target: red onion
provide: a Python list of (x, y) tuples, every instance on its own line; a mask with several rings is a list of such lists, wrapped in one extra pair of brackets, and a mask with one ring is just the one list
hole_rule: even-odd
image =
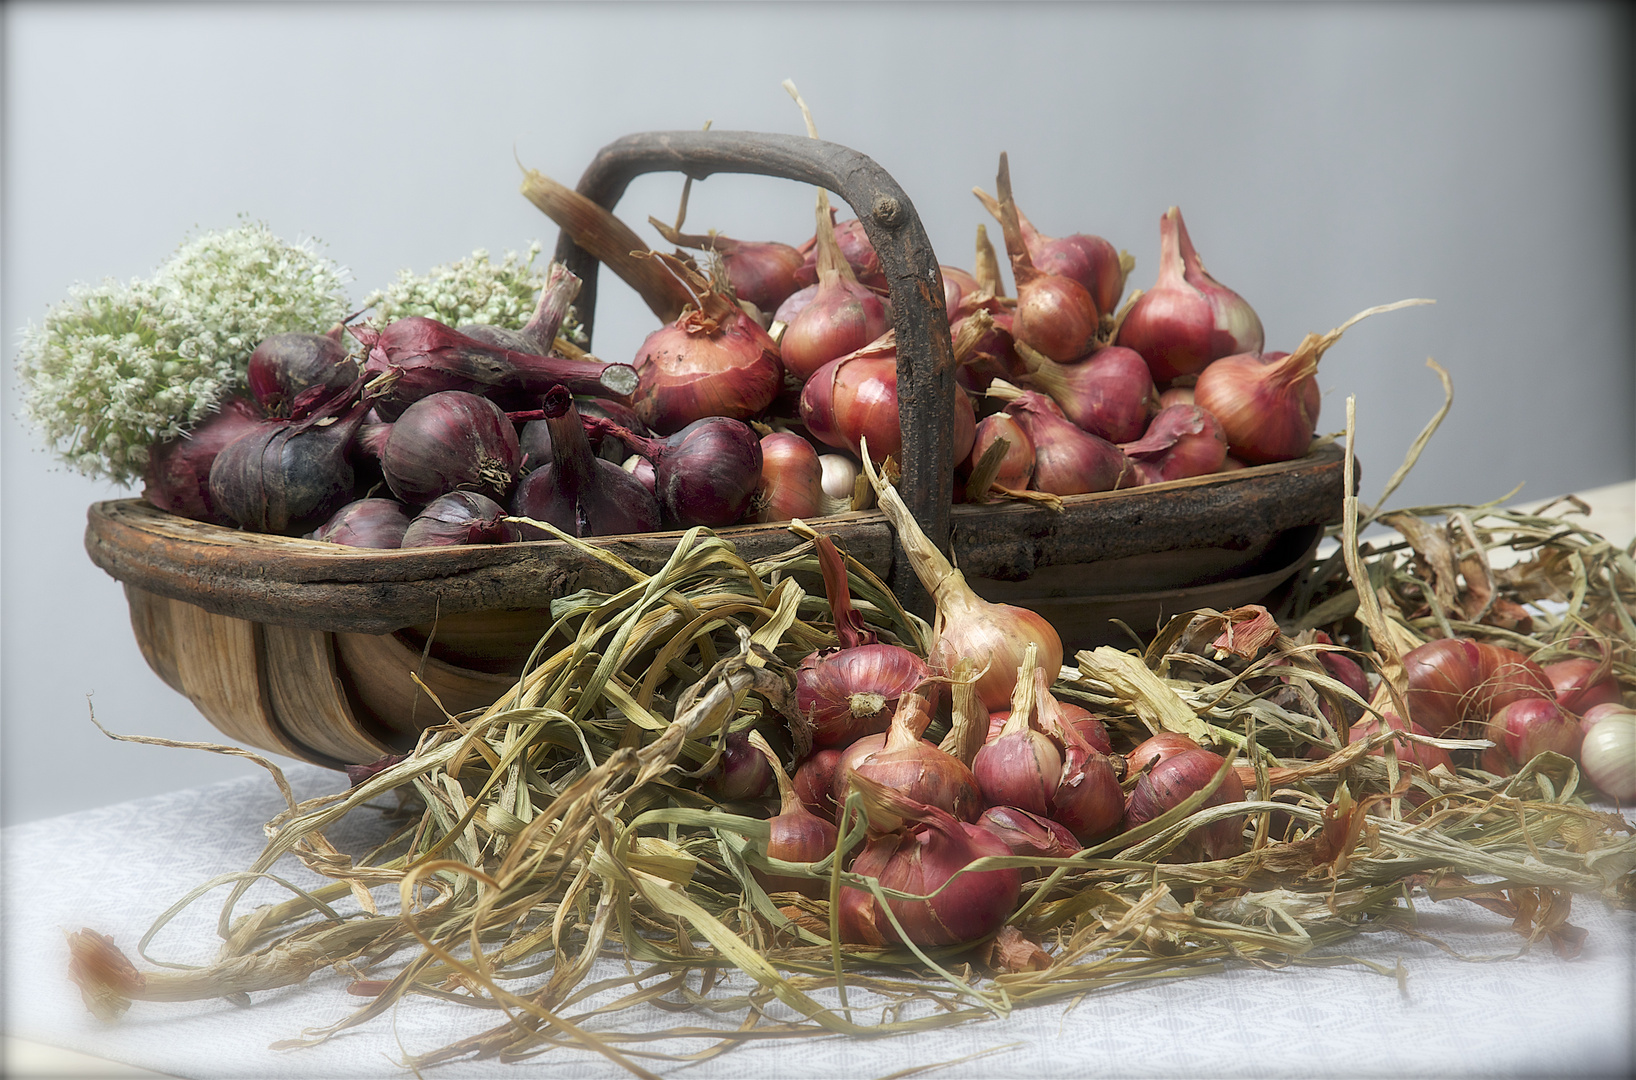
[(1166, 730), (1155, 734), (1132, 749), (1127, 755), (1128, 768), (1131, 773), (1139, 772), (1151, 766), (1185, 751), (1200, 748), (1197, 742), (1185, 734)]
[(811, 518), (827, 512), (822, 484), (823, 472), (818, 453), (806, 439), (789, 432), (773, 431), (760, 439), (762, 461), (760, 478), (751, 500), (747, 520), (759, 522), (785, 521), (797, 518)]
[[(1051, 735), (1058, 726), (1067, 725), (1072, 727), (1083, 742), (1099, 753), (1112, 754), (1112, 746), (1104, 724), (1089, 710), (1070, 702), (1064, 702), (1048, 694), (1050, 701), (1041, 703), (1040, 708), (1042, 715), (1041, 728)], [(986, 740), (991, 740), (1000, 733), (1010, 716), (1010, 709), (991, 714)], [(1043, 718), (1046, 713), (1052, 714), (1052, 720), (1048, 721)]]
[[(1396, 752), (1399, 759), (1428, 770), (1441, 765), (1452, 774), (1454, 765), (1448, 753), (1441, 748), (1414, 742), (1404, 742), (1397, 745)], [(1370, 715), (1350, 726), (1347, 737), (1349, 743), (1367, 739), (1381, 730), (1381, 721)], [(1427, 729), (1416, 723), (1406, 722), (1394, 714), (1385, 712), (1384, 719), (1389, 730), (1404, 730), (1423, 735), (1432, 735)], [(1372, 756), (1384, 756), (1384, 746), (1370, 752)]]
[(1178, 208), (1172, 206), (1160, 220), (1161, 249), (1157, 283), (1134, 302), (1122, 323), (1115, 343), (1134, 349), (1145, 358), (1156, 382), (1167, 382), (1181, 375), (1198, 373), (1218, 357), (1260, 351), (1264, 338), (1261, 322), (1252, 308), (1236, 293), (1217, 282), (1205, 270), (1192, 244)]
[[(546, 394), (543, 405), (553, 445), (553, 462), (528, 474), (517, 486), (510, 504), (517, 515), (544, 521), (574, 536), (600, 536), (655, 531), (662, 521), (658, 500), (635, 478), (617, 465), (594, 456), (573, 399), (567, 388), (559, 385)], [(541, 530), (524, 528), (525, 535), (545, 535)]]
[(256, 427), (259, 419), (255, 406), (247, 399), (235, 397), (226, 400), (218, 409), (191, 432), (150, 448), (145, 474), (144, 499), (162, 510), (195, 520), (221, 525), (233, 525), (233, 519), (216, 505), (210, 496), (209, 477), (213, 462), (222, 449)]
[(1402, 660), (1407, 682), (1406, 696), (1412, 719), (1434, 735), (1442, 735), (1463, 722), (1486, 723), (1496, 711), (1513, 702), (1533, 698), (1554, 699), (1554, 691), (1547, 676), (1537, 664), (1518, 653), (1499, 647), (1458, 638), (1432, 640), (1406, 653)]
[(979, 291), (979, 284), (972, 274), (962, 269), (944, 264), (939, 267), (943, 283), (945, 310), (953, 323), (957, 309), (964, 298)]
[(1189, 405), (1196, 404), (1193, 385), (1181, 386), (1173, 385), (1158, 394), (1158, 407), (1161, 409), (1172, 405), (1183, 404)]
[[(1020, 894), (1021, 876), (1014, 868), (962, 873), (971, 863), (982, 857), (1011, 855), (1008, 846), (983, 828), (961, 822), (935, 806), (924, 805), (881, 784), (870, 784), (867, 778), (860, 780), (873, 825), (877, 806), (883, 816), (908, 822), (907, 828), (872, 839), (853, 863), (852, 872), (877, 879), (883, 887), (915, 895), (930, 896), (925, 900), (887, 900), (887, 906), (913, 944), (924, 946), (942, 946), (974, 941), (998, 930), (1013, 912)], [(842, 889), (838, 916), (842, 941), (877, 946), (897, 943), (902, 940), (871, 894), (849, 885)]]
[[(828, 211), (833, 227), (833, 234), (841, 253), (858, 281), (869, 288), (885, 291), (889, 285), (863, 223), (856, 218), (835, 222), (836, 212), (832, 207)], [(796, 273), (797, 280), (805, 287), (819, 281), (818, 258), (818, 237), (816, 232), (798, 248), (803, 254), (803, 264)]]
[(784, 324), (785, 329), (812, 300), (817, 295), (818, 285), (814, 283), (798, 290), (785, 299), (777, 308), (773, 316), (773, 322)]
[(450, 492), (433, 500), (409, 523), (399, 546), (411, 548), (518, 542), (523, 538), (519, 526), (505, 520), (506, 510), (489, 497), (477, 492), (460, 490)]
[(1320, 404), (1315, 375), (1320, 358), (1355, 323), (1374, 314), (1431, 302), (1424, 300), (1407, 300), (1366, 309), (1324, 335), (1308, 334), (1292, 354), (1261, 354), (1255, 349), (1221, 357), (1200, 372), (1194, 388), (1195, 403), (1219, 420), (1233, 455), (1252, 465), (1303, 457), (1312, 440)]
[(844, 564), (830, 537), (820, 536), (815, 545), (840, 647), (812, 653), (803, 660), (796, 673), (796, 707), (811, 725), (814, 744), (820, 747), (851, 743), (861, 736), (887, 729), (903, 695), (917, 688), (932, 674), (928, 666), (919, 656), (899, 646), (878, 642), (874, 634), (865, 630), (860, 615), (853, 609)]
[[(525, 470), (532, 471), (552, 461), (549, 426), (542, 417), (527, 420), (519, 433), (518, 439)], [(607, 399), (591, 397), (576, 397), (575, 403), (580, 415), (605, 419), (641, 435), (649, 435), (648, 429), (628, 406)], [(588, 432), (592, 447), (598, 456), (621, 465), (635, 451), (618, 438), (602, 431)], [(523, 413), (512, 418), (516, 420), (534, 413)]]
[(359, 368), (341, 341), (342, 326), (338, 325), (327, 334), (292, 332), (274, 334), (259, 343), (249, 358), (246, 377), (248, 389), (266, 416), (288, 417), (297, 396), (317, 389), (319, 398), (326, 399), (347, 389), (358, 379)]
[(257, 532), (292, 534), (310, 532), (353, 497), (354, 473), (346, 451), (371, 404), (366, 397), (348, 406), (346, 396), (336, 397), (304, 420), (265, 420), (220, 450), (210, 469), (209, 492), (213, 504), (242, 527)]
[(1550, 751), (1577, 761), (1584, 735), (1578, 717), (1562, 708), (1554, 699), (1534, 697), (1513, 701), (1496, 710), (1489, 720), (1484, 736), (1496, 745), (1483, 754), (1484, 769), (1506, 775), (1542, 752)]
[(1062, 664), (1061, 637), (1044, 617), (1026, 608), (990, 602), (977, 595), (964, 578), (923, 532), (896, 489), (885, 483), (866, 458), (864, 467), (881, 509), (893, 527), (912, 570), (935, 602), (934, 639), (929, 658), (933, 666), (952, 673), (963, 660), (985, 670), (975, 683), (977, 698), (990, 710), (1008, 706), (1016, 683), (1016, 673), (1030, 641), (1039, 646), (1039, 668), (1047, 673), (1047, 682), (1054, 682)]
[(1220, 425), (1211, 414), (1195, 405), (1174, 405), (1159, 411), (1140, 440), (1123, 444), (1119, 447), (1131, 461), (1131, 474), (1121, 486), (1157, 483), (1213, 473), (1219, 470), (1227, 455), (1226, 439)]
[(1032, 486), (1038, 490), (1064, 496), (1113, 490), (1131, 465), (1120, 449), (1106, 440), (1082, 430), (1067, 420), (1048, 397), (1033, 391), (1022, 391), (997, 379), (988, 392), (1008, 402), (1004, 410), (1027, 432), (1036, 449)]
[(395, 549), (401, 547), (404, 534), (410, 523), (410, 517), (401, 503), (386, 498), (367, 498), (346, 504), (312, 534), (311, 539), (347, 546), (382, 549)]
[(1576, 657), (1543, 665), (1543, 670), (1553, 687), (1558, 701), (1564, 708), (1577, 713), (1582, 713), (1599, 704), (1618, 703), (1622, 699), (1617, 679), (1611, 673), (1610, 654), (1604, 646), (1603, 658)]
[(694, 421), (663, 440), (642, 438), (624, 428), (601, 421), (588, 421), (590, 428), (607, 430), (623, 439), (654, 464), (656, 493), (667, 520), (683, 528), (696, 526), (717, 527), (737, 523), (748, 509), (761, 478), (762, 452), (759, 439), (748, 425), (728, 417), (716, 416)]
[[(1191, 749), (1162, 760), (1139, 778), (1129, 797), (1123, 824), (1128, 830), (1160, 816), (1207, 786), (1226, 763), (1220, 756), (1204, 749)], [(1240, 853), (1243, 847), (1243, 819), (1234, 816), (1191, 831), (1173, 851), (1171, 858), (1178, 861), (1221, 860)], [(1200, 809), (1244, 800), (1244, 787), (1233, 771), (1228, 771), (1221, 783)]]
[(665, 436), (706, 417), (751, 418), (772, 403), (783, 385), (783, 368), (776, 343), (731, 298), (713, 290), (704, 278), (675, 260), (661, 257), (680, 274), (697, 299), (672, 323), (646, 336), (634, 362), (640, 377), (632, 401), (636, 412), (650, 428)]
[(560, 263), (552, 262), (548, 268), (547, 277), (534, 313), (528, 323), (518, 331), (486, 324), (464, 324), (456, 327), (458, 332), (484, 344), (502, 349), (545, 357), (552, 354), (561, 324), (581, 287), (581, 280)]
[[(1130, 267), (1128, 257), (1122, 259), (1111, 243), (1100, 237), (1087, 234), (1073, 234), (1059, 238), (1044, 236), (1012, 202), (1019, 230), (1032, 264), (1042, 272), (1071, 278), (1083, 286), (1092, 296), (1100, 313), (1111, 314), (1118, 305)], [(973, 192), (998, 222), (1005, 223), (1001, 201), (974, 187)], [(1002, 166), (1009, 186), (1008, 164), (1002, 154)]]
[(729, 732), (724, 736), (720, 756), (715, 768), (702, 778), (702, 786), (706, 792), (719, 801), (741, 801), (759, 798), (774, 781), (774, 762), (753, 745), (751, 733), (746, 731)]
[[(813, 436), (827, 445), (845, 449), (861, 456), (861, 444), (867, 440), (876, 463), (901, 452), (902, 443), (897, 390), (897, 358), (895, 336), (889, 332), (869, 346), (825, 364), (804, 383), (800, 400), (800, 417)], [(964, 393), (955, 394), (954, 456), (959, 461), (968, 455), (975, 437), (975, 411)]]
[(1023, 384), (1046, 394), (1058, 405), (1064, 416), (1081, 429), (1114, 443), (1132, 442), (1141, 437), (1157, 407), (1157, 396), (1146, 362), (1131, 349), (1114, 346), (1098, 349), (1082, 361), (1062, 365), (1021, 343), (1015, 351), (1024, 370)]
[(369, 348), (365, 372), (379, 379), (389, 400), (403, 405), (441, 391), (460, 390), (478, 394), (500, 389), (542, 394), (559, 383), (578, 393), (629, 395), (637, 388), (637, 373), (628, 365), (538, 355), (486, 345), (430, 318), (412, 316), (396, 320), (379, 331), (355, 326), (350, 332)]
[(1010, 490), (1022, 490), (1028, 487), (1035, 466), (1035, 452), (1032, 440), (1014, 417), (1004, 413), (997, 413), (984, 418), (977, 423), (973, 447), (968, 460), (969, 466), (974, 468), (992, 443), (1003, 437), (1009, 444), (993, 483)]
[(715, 252), (720, 258), (736, 298), (751, 302), (762, 312), (771, 313), (802, 285), (797, 276), (804, 261), (803, 254), (793, 246), (778, 242), (739, 241), (713, 232), (706, 234), (685, 234), (651, 217), (648, 222), (669, 242), (680, 247)]
[(380, 459), (386, 481), (395, 496), (407, 503), (421, 506), (452, 490), (473, 490), (495, 500), (506, 498), (521, 468), (522, 457), (515, 427), (498, 405), (481, 396), (461, 391), (444, 391), (413, 402), (391, 426)]
[(1035, 722), (1036, 704), (1034, 694), (1038, 646), (1029, 642), (1020, 667), (1010, 715), (999, 734), (985, 743), (977, 752), (972, 764), (972, 771), (986, 804), (1015, 806), (1035, 814), (1046, 814), (1063, 769), (1063, 760), (1057, 745)]
[(903, 694), (883, 740), (877, 745), (873, 740), (880, 736), (866, 736), (856, 741), (843, 753), (836, 781), (836, 803), (842, 806), (857, 774), (888, 786), (913, 800), (935, 806), (965, 821), (974, 821), (983, 806), (982, 795), (970, 768), (921, 737), (930, 720), (930, 705), (925, 697), (912, 691)]
[(803, 382), (828, 362), (872, 343), (891, 326), (890, 308), (876, 293), (859, 283), (839, 250), (829, 218), (827, 193), (820, 188), (817, 200), (817, 256), (818, 292), (789, 323), (778, 345), (785, 369)]
[(796, 793), (806, 807), (816, 815), (833, 822), (836, 818), (835, 783), (843, 752), (840, 747), (830, 747), (817, 750), (798, 765), (792, 784)]
[[(776, 781), (780, 798), (780, 812), (768, 821), (770, 836), (765, 847), (766, 856), (789, 862), (809, 863), (819, 860), (834, 851), (839, 836), (833, 824), (808, 809), (771, 749), (759, 733), (751, 732), (748, 737), (749, 744), (762, 755)], [(828, 883), (818, 878), (770, 875), (757, 871), (755, 875), (766, 891), (792, 891), (816, 898), (828, 895)]]

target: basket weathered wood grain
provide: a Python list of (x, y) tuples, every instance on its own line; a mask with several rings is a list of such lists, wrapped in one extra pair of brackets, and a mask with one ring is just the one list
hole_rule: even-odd
[[(126, 585), (135, 635), (150, 666), (229, 737), (256, 747), (333, 766), (369, 760), (412, 744), (419, 731), (449, 713), (487, 706), (512, 685), (521, 661), (547, 627), (550, 601), (580, 590), (624, 587), (603, 564), (558, 541), (401, 551), (374, 551), (237, 531), (175, 517), (135, 499), (92, 505), (85, 542), (92, 561)], [(610, 209), (634, 176), (654, 171), (754, 173), (825, 185), (857, 208), (891, 286), (899, 350), (899, 395), (904, 444), (900, 490), (929, 537), (940, 538), (980, 593), (1047, 612), (1071, 648), (1119, 639), (1110, 617), (1147, 630), (1163, 615), (1199, 606), (1223, 607), (1258, 600), (1291, 578), (1341, 507), (1343, 453), (1327, 444), (1299, 460), (1120, 492), (1069, 497), (1061, 513), (1027, 504), (952, 506), (953, 362), (938, 263), (908, 195), (871, 159), (845, 147), (797, 137), (723, 132), (672, 132), (627, 136), (601, 151), (577, 189)], [(816, 520), (915, 607), (926, 602), (880, 513), (865, 510)], [(595, 540), (641, 570), (656, 570), (668, 559), (678, 533), (652, 533)], [(749, 560), (781, 553), (799, 542), (783, 525), (769, 524), (720, 529)], [(564, 234), (556, 255), (580, 276), (587, 326), (594, 306), (597, 262)]]

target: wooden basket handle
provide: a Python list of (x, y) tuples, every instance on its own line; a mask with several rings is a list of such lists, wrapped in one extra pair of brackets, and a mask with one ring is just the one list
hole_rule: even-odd
[[(630, 134), (602, 148), (582, 175), (576, 191), (611, 211), (635, 177), (652, 172), (679, 172), (698, 181), (718, 172), (765, 175), (826, 187), (856, 209), (889, 285), (898, 350), (897, 368), (900, 424), (903, 432), (901, 494), (920, 525), (945, 553), (949, 552), (953, 470), (955, 367), (939, 263), (912, 202), (892, 177), (870, 157), (844, 146), (803, 136), (731, 131), (677, 131)], [(593, 329), (599, 261), (563, 231), (553, 257), (582, 279), (578, 306), (586, 333)], [(926, 610), (926, 598), (899, 551), (888, 579), (895, 593), (915, 610)]]

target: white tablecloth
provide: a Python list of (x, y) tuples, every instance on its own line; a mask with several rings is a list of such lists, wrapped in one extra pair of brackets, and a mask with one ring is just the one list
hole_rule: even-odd
[[(1564, 961), (1542, 943), (1520, 959), (1489, 963), (1461, 962), (1429, 945), (1388, 931), (1363, 936), (1338, 951), (1407, 969), (1407, 988), (1362, 966), (1272, 971), (1242, 965), (1214, 974), (1125, 988), (942, 1031), (872, 1040), (837, 1037), (753, 1043), (697, 1065), (647, 1060), (648, 1069), (675, 1077), (883, 1077), (912, 1067), (951, 1063), (916, 1075), (939, 1077), (1231, 1076), (1625, 1076), (1633, 1073), (1633, 987), (1636, 983), (1636, 913), (1612, 910), (1596, 899), (1576, 899), (1572, 921), (1590, 932), (1579, 958)], [(14, 827), (3, 832), (6, 1020), (10, 1034), (186, 1077), (365, 1077), (407, 1075), (402, 1060), (499, 1023), (501, 1014), (410, 997), (392, 1013), (316, 1047), (274, 1052), (268, 1044), (344, 1017), (363, 1001), (344, 992), (348, 979), (326, 969), (298, 987), (258, 994), (248, 1009), (219, 1000), (178, 1004), (136, 1003), (120, 1021), (105, 1025), (88, 1014), (67, 977), (64, 932), (86, 926), (111, 935), (128, 953), (156, 915), (193, 887), (218, 874), (246, 868), (261, 848), (261, 824), (283, 805), (270, 783), (238, 780)], [(1513, 955), (1522, 943), (1505, 920), (1463, 900), (1434, 904), (1420, 900), (1421, 927), (1469, 956)], [(428, 1077), (580, 1077), (625, 1075), (605, 1059), (577, 1050), (559, 1050), (519, 1065), (466, 1060), (427, 1070)], [(155, 941), (154, 956), (200, 964), (211, 958), (219, 893), (194, 906)], [(589, 1028), (690, 1023), (732, 1026), (738, 1019), (652, 1010), (589, 1022)], [(290, 774), (301, 796), (337, 789), (345, 778), (315, 768), (295, 767)], [(331, 836), (343, 850), (362, 851), (380, 824), (364, 820)], [(293, 861), (281, 871), (301, 883), (315, 879)], [(251, 895), (270, 900), (286, 895), (269, 888)]]

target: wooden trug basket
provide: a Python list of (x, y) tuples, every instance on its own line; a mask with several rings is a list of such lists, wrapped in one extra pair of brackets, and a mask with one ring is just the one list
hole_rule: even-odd
[[(514, 684), (522, 662), (549, 624), (550, 601), (583, 589), (622, 589), (603, 564), (558, 541), (394, 551), (367, 550), (227, 529), (170, 515), (137, 499), (93, 504), (84, 541), (92, 561), (124, 584), (137, 641), (149, 666), (230, 738), (258, 748), (330, 766), (367, 762), (412, 746), (420, 731), (450, 713), (488, 706)], [(1060, 629), (1067, 651), (1128, 639), (1111, 618), (1144, 632), (1168, 615), (1204, 606), (1220, 608), (1261, 600), (1288, 584), (1309, 559), (1325, 524), (1338, 520), (1343, 494), (1343, 454), (1327, 444), (1302, 459), (1124, 491), (1068, 497), (1061, 513), (1031, 505), (952, 506), (954, 364), (937, 260), (909, 197), (875, 161), (846, 147), (801, 137), (737, 132), (668, 132), (627, 136), (601, 150), (578, 184), (578, 191), (611, 210), (634, 176), (676, 170), (699, 180), (719, 171), (767, 175), (828, 187), (858, 211), (889, 282), (899, 347), (898, 380), (903, 438), (901, 493), (929, 537), (948, 536), (948, 550), (980, 594), (1040, 610)], [(885, 579), (912, 610), (929, 606), (882, 515), (868, 510), (812, 521)], [(680, 534), (652, 533), (593, 540), (646, 572), (660, 569)], [(799, 543), (781, 523), (719, 529), (749, 561), (780, 553)], [(598, 262), (564, 233), (555, 256), (583, 279), (579, 302), (588, 331), (594, 314)], [(431, 702), (411, 674), (438, 696)]]

